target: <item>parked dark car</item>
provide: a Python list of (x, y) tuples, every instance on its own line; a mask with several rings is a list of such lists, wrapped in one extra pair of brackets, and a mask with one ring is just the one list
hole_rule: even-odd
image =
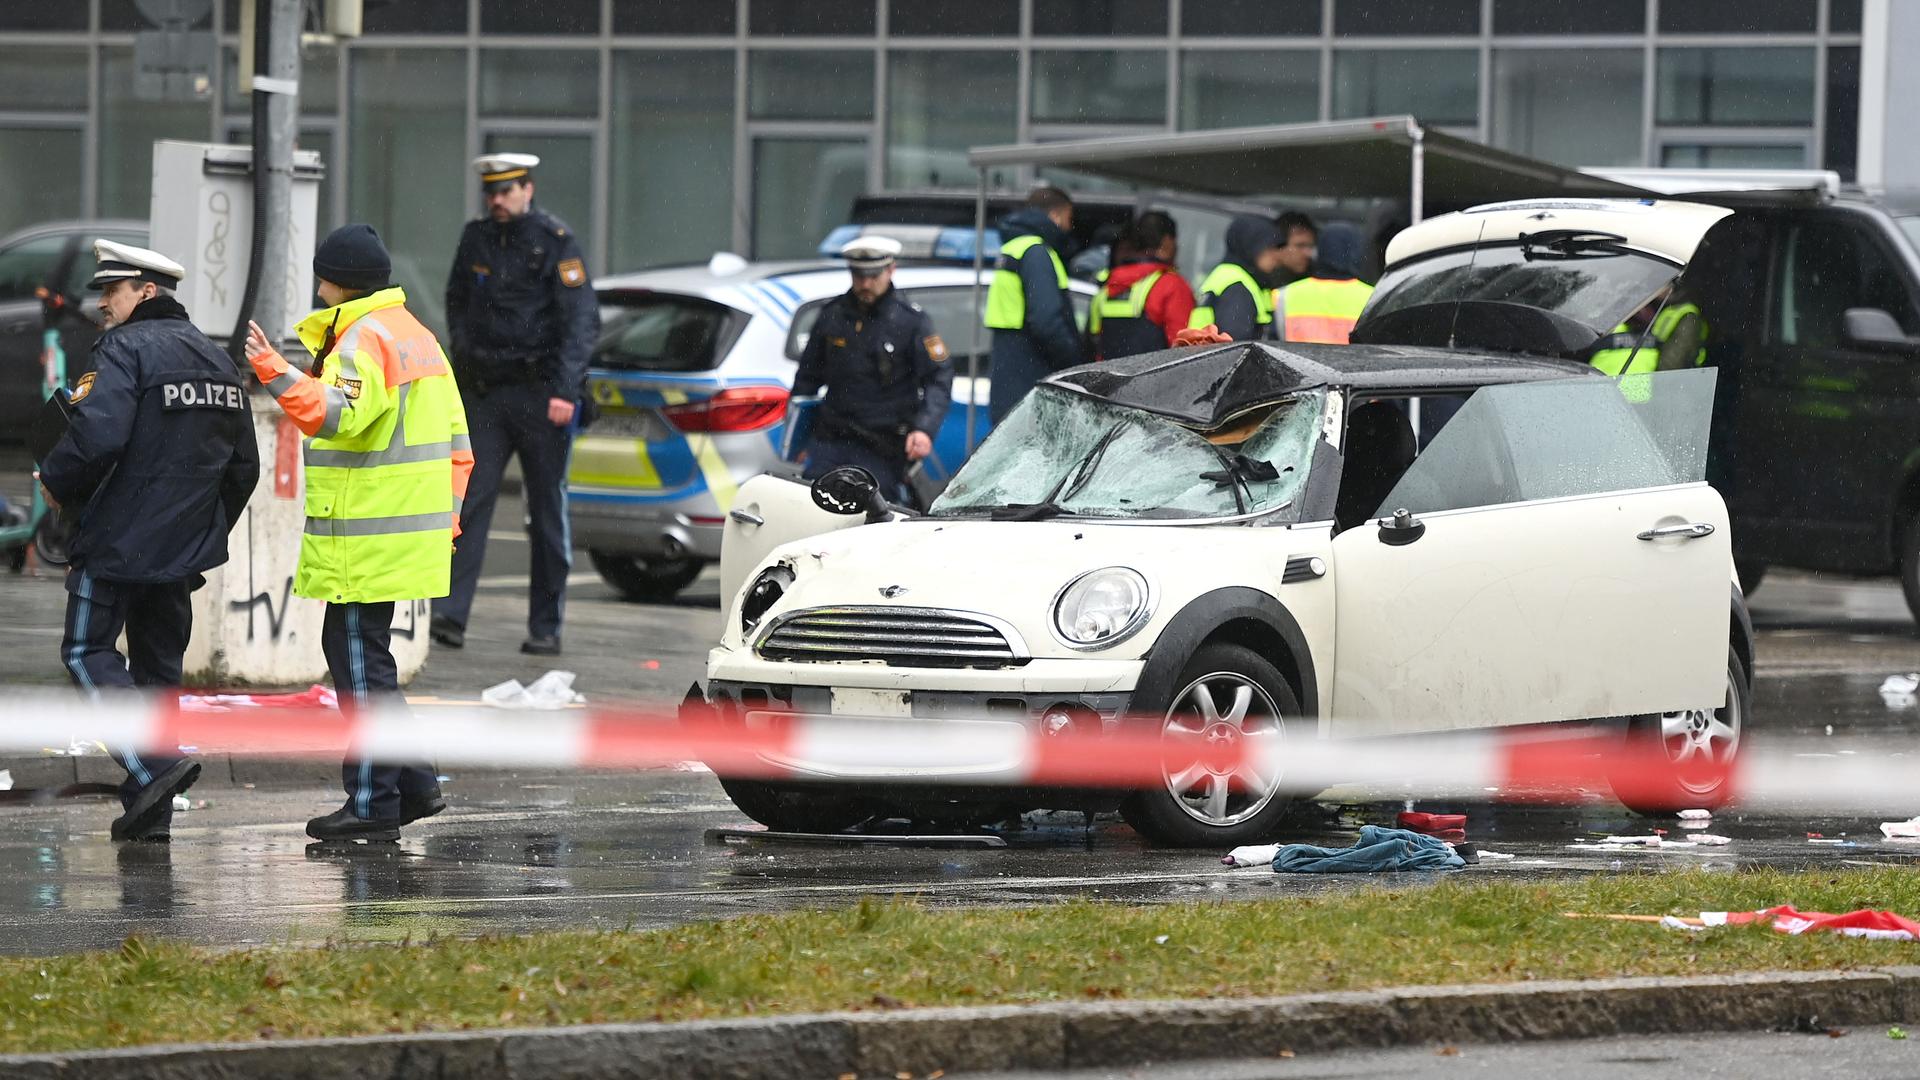
[(95, 270), (92, 243), (98, 237), (143, 247), (148, 241), (147, 223), (135, 220), (58, 221), (34, 226), (0, 238), (0, 442), (19, 443), (27, 420), (40, 405), (44, 375), (41, 361), (46, 309), (37, 291), (44, 286), (62, 298), (56, 319), (66, 357), (68, 384), (90, 368), (90, 348), (100, 332), (100, 316), (84, 286)]

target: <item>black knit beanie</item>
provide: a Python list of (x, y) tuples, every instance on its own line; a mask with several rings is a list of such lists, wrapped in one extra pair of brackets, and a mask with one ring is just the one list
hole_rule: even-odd
[(317, 277), (347, 289), (370, 291), (384, 288), (390, 283), (391, 263), (387, 250), (372, 226), (354, 222), (335, 229), (315, 248), (313, 270)]

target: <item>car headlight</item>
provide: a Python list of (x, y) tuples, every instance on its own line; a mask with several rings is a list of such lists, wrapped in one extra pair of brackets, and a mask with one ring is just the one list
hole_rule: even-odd
[(740, 622), (743, 636), (749, 634), (758, 624), (767, 611), (779, 601), (795, 579), (793, 571), (786, 566), (777, 565), (768, 568), (757, 575), (743, 596), (740, 605)]
[(1056, 598), (1053, 615), (1055, 632), (1064, 643), (1079, 649), (1101, 649), (1119, 643), (1139, 630), (1150, 617), (1149, 590), (1145, 578), (1134, 570), (1123, 567), (1109, 567), (1083, 574), (1068, 584)]

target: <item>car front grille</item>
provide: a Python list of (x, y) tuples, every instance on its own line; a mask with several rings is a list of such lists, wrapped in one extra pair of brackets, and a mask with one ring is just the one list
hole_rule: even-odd
[(877, 660), (893, 666), (952, 668), (998, 668), (1022, 665), (1030, 658), (1017, 632), (999, 620), (969, 612), (944, 609), (868, 606), (805, 609), (779, 617), (762, 635), (755, 649), (763, 659), (802, 662), (823, 662)]

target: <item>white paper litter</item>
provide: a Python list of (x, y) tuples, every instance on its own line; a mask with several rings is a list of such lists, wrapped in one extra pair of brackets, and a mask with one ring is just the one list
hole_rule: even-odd
[(13, 780), (9, 769), (0, 769), (0, 791), (11, 790), (13, 786)]
[(1276, 844), (1237, 847), (1228, 853), (1222, 860), (1224, 864), (1239, 867), (1247, 867), (1271, 865), (1277, 856), (1280, 845)]
[(1920, 839), (1920, 815), (1907, 820), (1892, 822), (1882, 822), (1879, 827), (1884, 836), (1889, 839)]
[(569, 671), (550, 670), (528, 685), (523, 685), (517, 680), (511, 679), (488, 688), (482, 692), (481, 699), (484, 704), (497, 708), (512, 709), (557, 710), (575, 704), (585, 704), (586, 698), (572, 689), (576, 674)]
[(176, 812), (190, 811), (192, 808), (192, 803), (186, 796), (176, 794), (172, 800), (172, 809)]
[(1920, 690), (1920, 673), (1889, 675), (1878, 688), (1886, 706), (1890, 708), (1901, 708), (1914, 706), (1920, 699), (1915, 693)]
[(1712, 811), (1702, 808), (1685, 809), (1678, 812), (1677, 817), (1681, 819), (1690, 821), (1711, 819)]
[(1705, 833), (1692, 834), (1689, 839), (1694, 843), (1701, 846), (1725, 846), (1732, 842), (1731, 837)]

